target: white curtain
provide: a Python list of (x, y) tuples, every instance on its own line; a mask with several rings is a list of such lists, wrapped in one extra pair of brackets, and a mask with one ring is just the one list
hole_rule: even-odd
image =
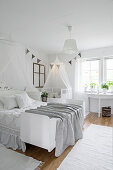
[(86, 114), (86, 116), (89, 110), (89, 105), (88, 98), (84, 91), (83, 80), (83, 71), (82, 66), (83, 60), (84, 59), (80, 58), (76, 60), (75, 65), (75, 85), (74, 94), (74, 98), (78, 100), (84, 100), (85, 102), (85, 106), (86, 110), (85, 108)]
[(3, 82), (4, 84), (4, 86), (8, 86), (10, 88), (14, 88), (24, 90), (25, 88), (29, 88), (31, 89), (33, 88), (32, 81), (32, 70), (33, 64), (32, 59), (31, 57), (26, 55), (25, 52), (25, 48), (23, 46), (19, 45), (15, 45), (11, 43), (0, 42), (0, 83)]
[(64, 64), (60, 66), (59, 71), (61, 78), (66, 86), (67, 89), (71, 89), (72, 88), (68, 77), (67, 73), (65, 69), (65, 65)]

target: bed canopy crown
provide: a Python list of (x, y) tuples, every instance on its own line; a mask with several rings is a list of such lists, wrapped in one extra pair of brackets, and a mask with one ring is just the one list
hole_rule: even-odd
[(72, 88), (71, 90), (71, 85), (69, 80), (68, 78), (68, 74), (66, 72), (64, 63), (61, 62), (58, 58), (59, 57), (57, 57), (54, 62), (53, 61), (50, 65), (50, 69), (47, 79), (43, 88), (43, 90), (47, 90), (46, 91), (50, 90), (52, 92), (57, 92), (57, 96), (58, 94), (61, 98), (62, 96), (62, 92), (64, 93), (71, 92)]

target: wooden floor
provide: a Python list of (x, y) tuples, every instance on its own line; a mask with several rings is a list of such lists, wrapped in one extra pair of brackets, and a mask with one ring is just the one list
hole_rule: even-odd
[[(54, 150), (50, 153), (47, 151), (41, 148), (29, 145), (28, 145), (26, 150), (25, 155), (30, 156), (38, 160), (40, 160), (44, 162), (43, 167), (42, 165), (41, 170), (56, 170), (59, 166), (68, 153), (70, 152), (73, 147), (68, 147), (60, 157), (57, 158), (53, 155), (55, 155), (55, 151)], [(104, 118), (103, 117), (99, 118), (98, 117), (96, 113), (92, 113), (88, 115), (85, 120), (84, 129), (82, 130), (85, 130), (89, 125), (94, 124), (108, 126), (113, 127), (113, 114), (112, 117)], [(23, 152), (18, 151), (21, 153)]]

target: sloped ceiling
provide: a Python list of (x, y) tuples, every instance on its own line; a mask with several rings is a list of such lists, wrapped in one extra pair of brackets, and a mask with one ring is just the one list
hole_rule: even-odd
[(113, 0), (0, 0), (0, 33), (9, 35), (12, 39), (16, 41), (24, 44), (27, 46), (31, 46), (36, 48), (47, 53), (47, 54), (51, 53), (60, 53), (62, 50), (64, 41), (68, 36), (66, 25), (73, 25), (72, 36), (75, 40), (76, 38), (78, 49), (81, 50), (104, 47), (109, 46), (113, 46)]

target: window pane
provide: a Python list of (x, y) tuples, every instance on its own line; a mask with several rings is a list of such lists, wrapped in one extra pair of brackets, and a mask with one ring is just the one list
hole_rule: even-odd
[(113, 81), (113, 70), (107, 70), (107, 81)]
[(83, 61), (83, 69), (86, 70), (90, 70), (90, 62), (89, 61), (85, 61), (84, 63)]
[(106, 61), (107, 69), (113, 69), (113, 59), (107, 59)]
[(34, 72), (38, 72), (39, 74), (39, 65), (35, 64), (34, 65)]
[(113, 59), (106, 59), (106, 80), (109, 81), (113, 81)]
[(44, 73), (44, 66), (40, 66), (40, 73)]
[(99, 68), (99, 61), (97, 60), (95, 61), (91, 61), (91, 70), (98, 70)]
[(39, 87), (39, 74), (36, 74), (35, 72), (34, 77), (34, 85), (35, 87)]
[(90, 88), (90, 83), (96, 83), (98, 86), (99, 82), (99, 60), (94, 60), (92, 61), (85, 61), (82, 66), (83, 68), (83, 83), (84, 85), (87, 84)]
[(83, 79), (84, 85), (87, 84), (89, 84), (90, 80), (90, 72), (88, 71), (84, 71), (83, 75)]
[(44, 74), (41, 74), (40, 77), (40, 85), (41, 87), (44, 86)]
[(99, 81), (99, 71), (97, 70), (95, 71), (91, 71), (91, 82), (95, 82), (97, 85)]

